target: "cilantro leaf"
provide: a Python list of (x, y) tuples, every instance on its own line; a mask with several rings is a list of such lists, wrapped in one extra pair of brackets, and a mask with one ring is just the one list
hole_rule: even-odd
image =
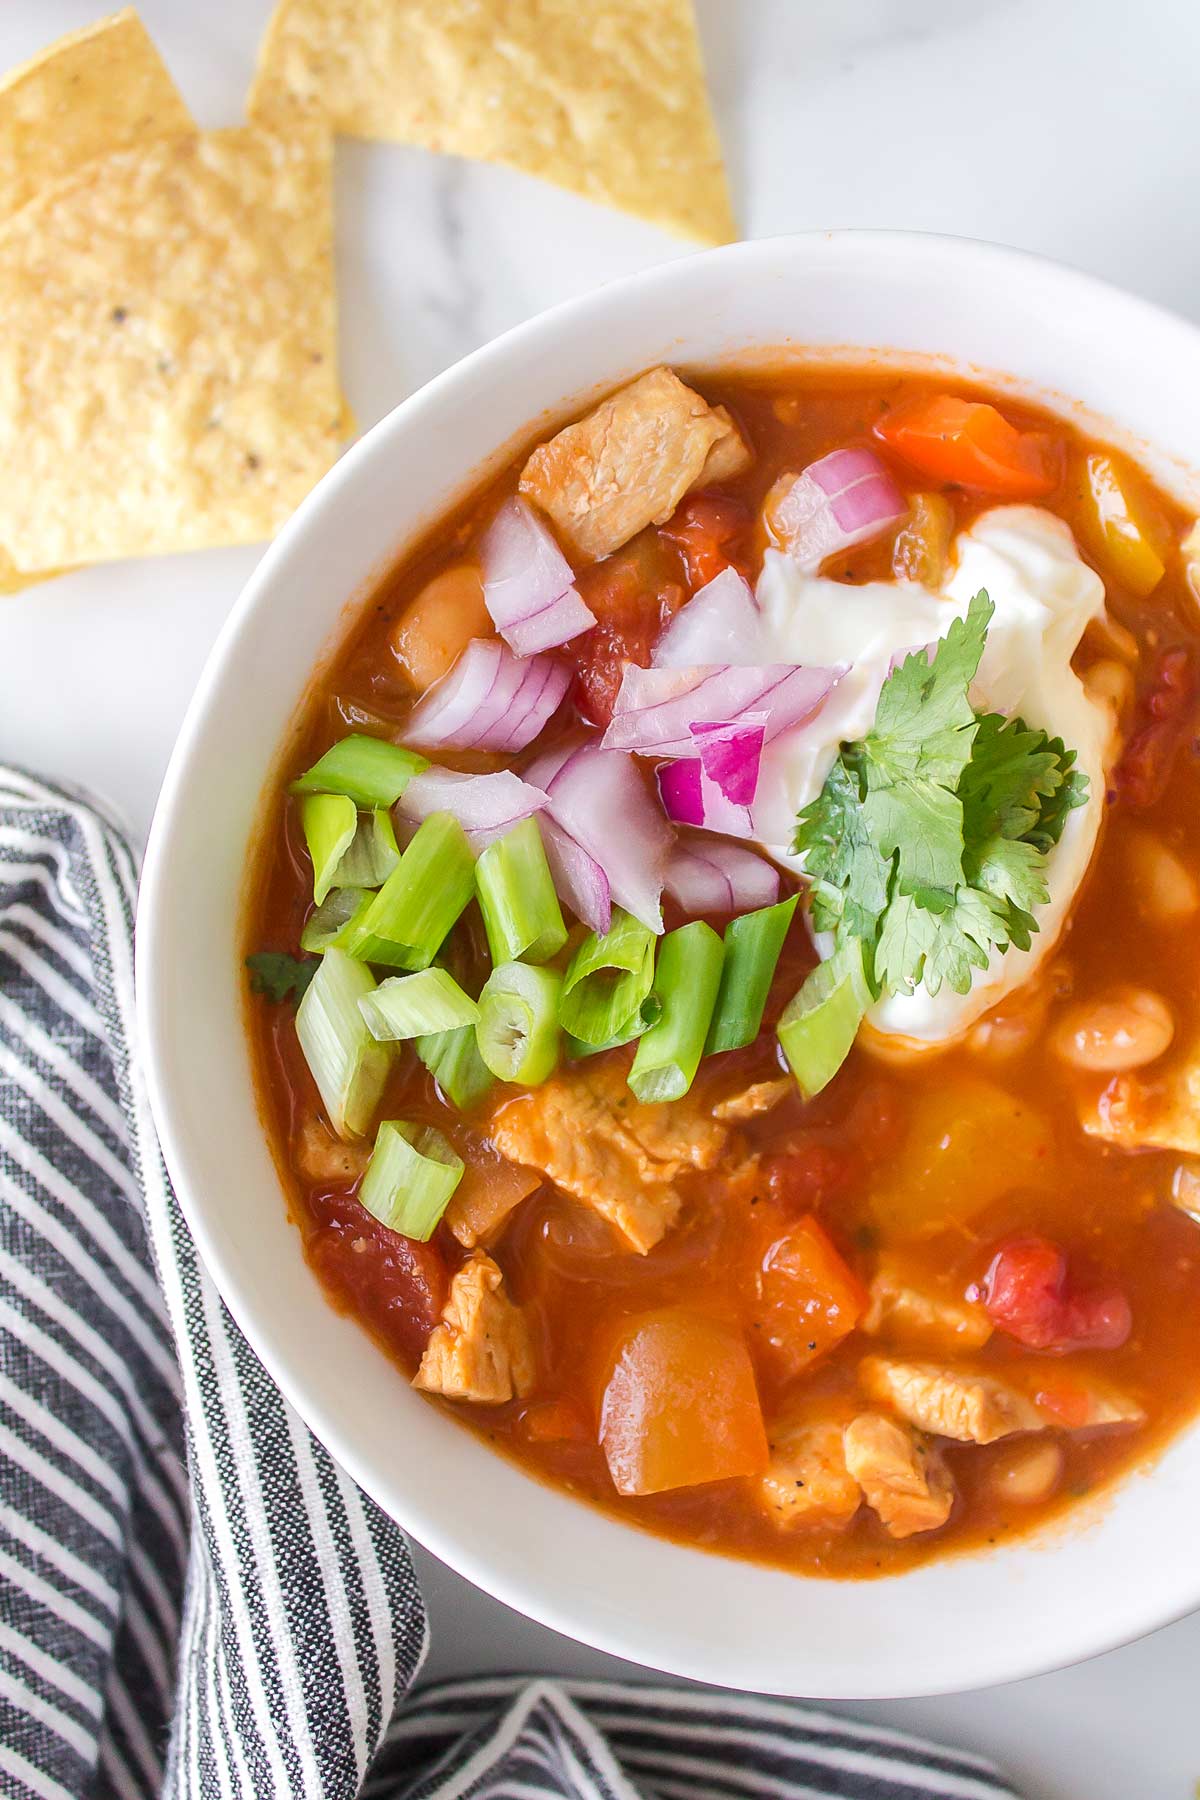
[(833, 765), (820, 795), (799, 813), (793, 844), (794, 853), (805, 856), (805, 871), (813, 881), (812, 916), (817, 930), (832, 930), (841, 922), (853, 937), (873, 938), (877, 920), (887, 906), (890, 872), (886, 855), (872, 837), (863, 813), (860, 785), (855, 773), (840, 757)]
[(965, 617), (954, 619), (929, 658), (926, 648), (911, 652), (883, 683), (874, 724), (864, 743), (869, 786), (882, 785), (901, 776), (919, 774), (952, 790), (970, 757), (978, 720), (969, 700), (969, 688), (977, 673), (994, 607), (984, 589), (972, 598)]
[(992, 955), (1013, 945), (1027, 951), (1037, 928), (1036, 910), (1049, 900), (1046, 856), (1060, 838), (1069, 811), (1086, 799), (1087, 781), (1062, 741), (997, 713), (976, 713), (968, 694), (980, 664), (993, 607), (982, 590), (934, 648), (909, 655), (883, 684), (873, 727), (864, 739), (844, 745), (821, 793), (799, 816), (794, 845), (813, 884), (810, 910), (817, 928), (864, 941), (864, 964), (876, 992), (912, 993), (919, 984), (935, 995), (944, 984), (964, 993)]
[(896, 895), (884, 918), (876, 951), (876, 976), (885, 991), (911, 994), (919, 984), (934, 996), (944, 983), (961, 994), (969, 990), (975, 969), (986, 968), (994, 942), (1003, 936), (1003, 922), (993, 911), (987, 896), (960, 888), (953, 910), (939, 915), (920, 906), (914, 895)]
[(281, 1003), (289, 998), (296, 1002), (302, 998), (318, 966), (319, 958), (297, 958), (283, 952), (258, 952), (245, 957), (245, 963), (249, 973), (251, 991), (275, 1003)]
[(910, 894), (918, 890), (939, 889), (951, 894), (962, 878), (963, 818), (961, 802), (951, 790), (921, 776), (870, 788), (862, 811), (868, 832), (886, 858), (896, 857), (900, 893)]

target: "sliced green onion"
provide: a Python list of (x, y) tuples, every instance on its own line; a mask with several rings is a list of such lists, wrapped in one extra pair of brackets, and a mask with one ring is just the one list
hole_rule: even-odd
[(725, 955), (720, 988), (705, 1047), (706, 1055), (740, 1048), (753, 1042), (760, 1030), (763, 1012), (781, 950), (798, 903), (797, 894), (784, 901), (740, 916), (731, 921), (724, 932)]
[(346, 796), (322, 794), (305, 796), (301, 803), (301, 823), (313, 866), (313, 897), (319, 907), (335, 883), (339, 867), (358, 830), (358, 811), (354, 802)]
[(529, 816), (484, 849), (476, 866), (477, 890), (493, 964), (522, 959), (534, 963), (546, 962), (564, 946), (568, 935), (548, 864), (537, 819)]
[(476, 1035), (479, 1052), (486, 1066), (501, 1080), (533, 1087), (543, 1082), (557, 1066), (560, 1048), (559, 1008), (564, 977), (548, 968), (512, 961), (493, 969), (480, 995)]
[(360, 1010), (373, 1037), (381, 1041), (397, 1041), (450, 1031), (465, 1025), (473, 1025), (479, 1017), (479, 1007), (467, 996), (448, 972), (441, 967), (431, 967), (414, 974), (388, 978), (360, 1002)]
[(332, 890), (318, 909), (310, 916), (301, 933), (300, 945), (303, 950), (313, 953), (322, 952), (332, 944), (345, 947), (340, 941), (343, 930), (373, 896), (357, 888), (340, 887)]
[(293, 794), (335, 794), (349, 797), (359, 808), (388, 808), (401, 796), (410, 779), (428, 766), (427, 758), (385, 740), (361, 734), (352, 734), (335, 743), (313, 766), (290, 786)]
[(571, 958), (563, 982), (560, 1016), (562, 1025), (570, 1035), (597, 1048), (631, 1037), (639, 1009), (651, 991), (654, 977), (655, 933), (623, 910), (615, 908), (610, 931), (601, 938), (589, 931)]
[(721, 939), (710, 926), (698, 920), (664, 936), (660, 947), (653, 991), (662, 1004), (661, 1017), (641, 1038), (627, 1081), (638, 1100), (654, 1104), (680, 1098), (689, 1090), (700, 1062), (720, 985), (724, 952)]
[(470, 1111), (494, 1086), (494, 1077), (481, 1058), (477, 1045), (475, 1026), (471, 1024), (456, 1029), (418, 1038), (415, 1043), (416, 1054), (437, 1083), (444, 1096), (460, 1111)]
[(334, 876), (332, 885), (337, 888), (377, 889), (399, 864), (400, 855), (391, 816), (387, 809), (378, 808), (360, 816), (358, 827), (354, 838), (342, 857)]
[(423, 821), (394, 870), (361, 917), (349, 928), (345, 948), (358, 959), (407, 970), (425, 969), (433, 961), (445, 938), (473, 896), (475, 860), (463, 828), (449, 813), (436, 813)]
[(431, 1237), (464, 1173), (464, 1163), (444, 1136), (433, 1127), (387, 1120), (380, 1125), (372, 1155), (357, 1195), (362, 1205), (385, 1226), (412, 1240), (426, 1241)]
[(371, 1036), (360, 1010), (359, 1001), (374, 991), (376, 982), (368, 969), (336, 948), (326, 949), (295, 1015), (297, 1036), (333, 1128), (340, 1137), (364, 1136), (378, 1106), (390, 1065), (390, 1051)]
[(851, 939), (837, 949), (833, 956), (813, 969), (782, 1014), (777, 1029), (779, 1040), (803, 1096), (809, 1100), (824, 1088), (840, 1068), (850, 1050), (871, 997), (865, 973), (861, 939)]
[(624, 1032), (603, 1044), (593, 1045), (564, 1032), (564, 1050), (570, 1060), (579, 1060), (620, 1047), (637, 1039), (661, 1017), (662, 1005), (658, 997), (652, 992), (642, 1004), (630, 1025)]

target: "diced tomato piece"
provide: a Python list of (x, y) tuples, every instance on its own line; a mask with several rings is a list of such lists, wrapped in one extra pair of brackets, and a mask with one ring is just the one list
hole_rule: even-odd
[(1161, 798), (1169, 776), (1172, 761), (1184, 735), (1197, 698), (1197, 682), (1193, 653), (1186, 646), (1175, 646), (1159, 652), (1148, 687), (1139, 698), (1136, 721), (1114, 776), (1114, 787), (1133, 806), (1148, 807)]
[(377, 1332), (407, 1359), (418, 1359), (439, 1319), (448, 1294), (449, 1274), (445, 1260), (435, 1241), (424, 1243), (403, 1237), (374, 1219), (352, 1196), (338, 1194), (312, 1196), (309, 1203), (320, 1225), (307, 1243), (308, 1256), (320, 1279), (350, 1310), (366, 1318)]
[(559, 1399), (533, 1404), (523, 1414), (520, 1421), (520, 1430), (527, 1441), (534, 1443), (565, 1442), (579, 1443), (594, 1442), (595, 1435), (581, 1407), (569, 1400)]
[(996, 1252), (979, 1293), (993, 1323), (1030, 1349), (1060, 1353), (1078, 1349), (1116, 1349), (1126, 1342), (1133, 1326), (1129, 1302), (1119, 1286), (1112, 1282), (1083, 1287), (1072, 1285), (1065, 1251), (1044, 1238), (1030, 1237), (1012, 1241)]
[(757, 1281), (760, 1303), (757, 1321), (763, 1343), (789, 1377), (797, 1376), (841, 1342), (856, 1327), (869, 1301), (866, 1289), (816, 1219), (806, 1215), (767, 1247), (760, 1264)]
[(1078, 1430), (1087, 1424), (1091, 1408), (1091, 1400), (1088, 1390), (1082, 1383), (1067, 1378), (1053, 1381), (1040, 1388), (1035, 1395), (1035, 1401), (1038, 1406), (1056, 1415), (1068, 1429)]
[(875, 432), (895, 454), (933, 480), (1011, 499), (1031, 499), (1047, 495), (1060, 483), (1062, 468), (1062, 446), (1046, 432), (1020, 432), (994, 406), (949, 395), (940, 395), (902, 403), (875, 423)]
[(751, 1360), (740, 1332), (724, 1321), (680, 1308), (667, 1308), (630, 1321), (618, 1340), (602, 1398), (600, 1436), (614, 1484), (621, 1494), (639, 1495), (761, 1473), (768, 1461), (768, 1448)]
[(856, 1171), (853, 1154), (815, 1139), (800, 1142), (786, 1152), (767, 1161), (764, 1172), (768, 1190), (772, 1197), (793, 1210), (797, 1207), (810, 1208), (821, 1200), (843, 1192), (850, 1184)]
[(598, 727), (608, 725), (626, 662), (649, 666), (652, 649), (669, 619), (686, 602), (686, 592), (669, 567), (672, 560), (653, 534), (645, 534), (610, 558), (581, 570), (576, 579), (577, 590), (598, 621), (596, 626), (563, 646), (563, 654), (575, 664), (578, 674), (577, 705), (586, 722)]
[(691, 593), (695, 592), (737, 561), (737, 552), (750, 524), (750, 513), (740, 501), (719, 494), (701, 493), (688, 496), (660, 531), (660, 535), (676, 545), (683, 559)]

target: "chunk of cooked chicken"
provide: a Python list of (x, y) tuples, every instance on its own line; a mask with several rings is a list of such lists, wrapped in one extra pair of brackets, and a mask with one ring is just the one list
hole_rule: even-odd
[(901, 1258), (881, 1256), (869, 1288), (870, 1304), (859, 1325), (869, 1334), (951, 1352), (976, 1349), (987, 1342), (993, 1327), (984, 1308), (949, 1290), (939, 1289), (927, 1279), (918, 1279)]
[(693, 1099), (643, 1106), (627, 1087), (625, 1063), (608, 1061), (559, 1074), (538, 1088), (503, 1105), (491, 1124), (491, 1139), (496, 1148), (513, 1161), (543, 1171), (559, 1187), (595, 1210), (641, 1255), (649, 1251), (675, 1223), (682, 1202), (673, 1182), (685, 1168), (711, 1169), (726, 1142), (726, 1129)]
[(859, 1370), (863, 1388), (875, 1398), (891, 1404), (902, 1417), (928, 1434), (984, 1445), (1016, 1432), (1045, 1429), (1048, 1421), (1035, 1402), (1009, 1383), (983, 1372), (959, 1366), (895, 1360), (880, 1356), (866, 1357)]
[(725, 406), (717, 405), (712, 408), (713, 416), (728, 428), (727, 434), (717, 439), (713, 444), (694, 486), (700, 488), (735, 479), (748, 469), (753, 459), (751, 451)]
[(1079, 1116), (1083, 1132), (1121, 1148), (1132, 1150), (1151, 1149), (1175, 1150), (1189, 1156), (1200, 1156), (1200, 1051), (1194, 1051), (1160, 1076), (1131, 1071), (1114, 1076), (1099, 1094), (1082, 1102)]
[(771, 1110), (797, 1089), (790, 1075), (781, 1078), (766, 1080), (753, 1084), (748, 1088), (717, 1103), (712, 1109), (714, 1118), (724, 1123), (740, 1123)]
[(458, 1242), (469, 1249), (495, 1240), (518, 1205), (542, 1185), (542, 1176), (536, 1171), (523, 1168), (505, 1158), (490, 1159), (475, 1155), (467, 1162), (463, 1175), (443, 1215), (445, 1223)]
[(909, 1425), (873, 1412), (857, 1416), (844, 1430), (843, 1443), (846, 1468), (890, 1535), (899, 1539), (938, 1528), (946, 1523), (955, 1504), (955, 1483), (939, 1451)]
[(484, 1251), (476, 1251), (454, 1275), (442, 1318), (429, 1337), (413, 1386), (451, 1398), (483, 1403), (501, 1403), (529, 1393), (534, 1381), (534, 1357), (529, 1329), (522, 1310), (506, 1296), (501, 1269)]
[(547, 513), (566, 549), (589, 563), (609, 555), (650, 524), (665, 523), (688, 490), (700, 482), (726, 479), (749, 454), (725, 408), (713, 408), (665, 366), (643, 375), (533, 452), (520, 476), (520, 491)]
[(837, 1528), (848, 1525), (862, 1503), (859, 1485), (848, 1471), (841, 1427), (832, 1421), (798, 1422), (769, 1431), (770, 1464), (757, 1483), (757, 1497), (774, 1523), (788, 1530), (807, 1526)]
[(357, 1181), (365, 1172), (370, 1156), (370, 1147), (345, 1142), (335, 1138), (321, 1117), (312, 1114), (305, 1116), (294, 1138), (292, 1147), (295, 1163), (303, 1177), (311, 1182), (339, 1186)]

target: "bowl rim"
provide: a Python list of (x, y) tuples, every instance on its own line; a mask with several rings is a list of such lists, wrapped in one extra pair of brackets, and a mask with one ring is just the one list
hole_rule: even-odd
[[(446, 393), (497, 366), (552, 327), (586, 322), (590, 313), (687, 285), (695, 268), (721, 259), (753, 266), (819, 246), (867, 246), (881, 257), (940, 255), (1017, 280), (1032, 272), (1061, 284), (1065, 298), (1102, 299), (1151, 332), (1177, 338), (1198, 354), (1200, 330), (1177, 313), (1063, 262), (1033, 252), (968, 237), (917, 231), (847, 229), (803, 232), (750, 240), (669, 260), (563, 301), (519, 323), (460, 359), (401, 401), (344, 454), (297, 508), (247, 580), (214, 641), (184, 716), (157, 799), (143, 864), (136, 919), (135, 968), (138, 1039), (150, 1107), (172, 1185), (200, 1256), (241, 1332), (283, 1395), (333, 1457), (397, 1524), (469, 1581), (511, 1608), (572, 1640), (667, 1674), (728, 1687), (736, 1683), (711, 1646), (690, 1645), (686, 1656), (639, 1649), (632, 1630), (601, 1620), (594, 1608), (585, 1626), (572, 1613), (569, 1599), (530, 1594), (522, 1581), (461, 1537), (415, 1495), (400, 1519), (365, 1458), (330, 1411), (312, 1399), (260, 1315), (255, 1297), (239, 1279), (191, 1181), (176, 1102), (161, 1070), (169, 999), (164, 956), (166, 879), (193, 759), (204, 739), (214, 701), (237, 664), (238, 646), (248, 621), (272, 600), (277, 574), (305, 538), (320, 531), (322, 515), (358, 482), (360, 472), (440, 405)], [(1200, 1568), (1190, 1586), (1181, 1572), (1179, 1602), (1167, 1608), (1114, 1603), (1105, 1630), (1094, 1621), (1058, 1628), (1045, 1650), (1033, 1638), (1010, 1653), (965, 1655), (951, 1682), (908, 1674), (813, 1690), (832, 1700), (916, 1697), (976, 1689), (1042, 1674), (1089, 1659), (1185, 1616), (1200, 1605)], [(362, 599), (355, 593), (330, 603), (332, 648), (340, 641), (334, 622)], [(758, 1683), (752, 1691), (792, 1695), (793, 1687)], [(892, 1582), (886, 1578), (868, 1585), (885, 1593)], [(961, 1553), (948, 1560), (964, 1566), (972, 1553)], [(1118, 1485), (1133, 1481), (1135, 1471), (1126, 1471)]]

